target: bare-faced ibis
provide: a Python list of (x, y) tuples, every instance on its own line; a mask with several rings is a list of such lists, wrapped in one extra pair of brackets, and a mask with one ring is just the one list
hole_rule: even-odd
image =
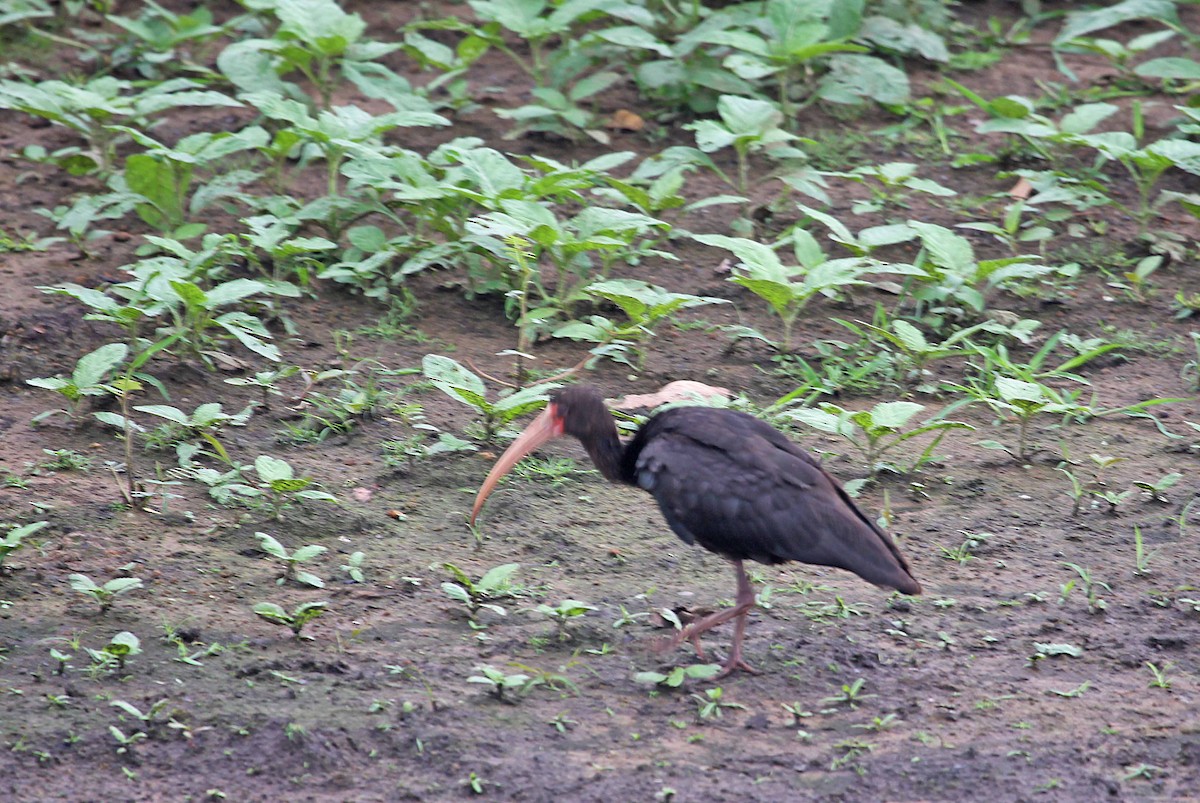
[(624, 445), (597, 388), (574, 385), (553, 394), (546, 408), (496, 461), (476, 496), (471, 518), (473, 522), (494, 486), (522, 457), (549, 440), (568, 434), (579, 439), (600, 472), (610, 481), (638, 486), (654, 496), (670, 528), (687, 544), (697, 544), (732, 561), (736, 572), (738, 589), (734, 607), (699, 618), (680, 631), (675, 643), (689, 639), (703, 659), (699, 634), (732, 619), (736, 621), (732, 646), (721, 675), (740, 669), (754, 671), (742, 657), (742, 645), (748, 614), (757, 602), (742, 562), (752, 560), (767, 564), (797, 561), (846, 569), (874, 584), (917, 595), (922, 590), (894, 542), (860, 511), (839, 484), (822, 469), (818, 462), (776, 429), (751, 415), (731, 410), (702, 407), (677, 407), (652, 416)]

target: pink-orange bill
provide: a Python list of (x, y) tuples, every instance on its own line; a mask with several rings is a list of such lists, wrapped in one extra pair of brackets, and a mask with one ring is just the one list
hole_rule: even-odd
[(472, 510), (470, 521), (474, 523), (486, 499), (499, 481), (509, 470), (525, 456), (546, 442), (563, 435), (563, 422), (555, 405), (551, 403), (512, 443), (495, 463), (478, 491)]

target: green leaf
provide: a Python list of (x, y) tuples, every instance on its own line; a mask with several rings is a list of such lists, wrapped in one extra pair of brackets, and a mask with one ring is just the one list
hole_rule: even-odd
[(871, 409), (870, 416), (872, 424), (877, 427), (883, 427), (894, 430), (901, 428), (916, 414), (924, 409), (924, 405), (913, 402), (900, 401), (878, 403)]
[(100, 590), (100, 587), (95, 584), (90, 578), (85, 575), (79, 574), (72, 574), (67, 577), (71, 587), (77, 591), (90, 594)]
[(1148, 60), (1134, 67), (1134, 73), (1142, 77), (1192, 81), (1200, 80), (1200, 63), (1192, 59), (1184, 57), (1165, 57)]
[(293, 468), (285, 461), (268, 455), (262, 455), (255, 459), (255, 468), (260, 480), (266, 483), (271, 483), (282, 480), (291, 480), (294, 476)]
[(444, 390), (453, 389), (465, 390), (481, 398), (486, 398), (486, 388), (482, 379), (453, 359), (441, 355), (429, 354), (422, 359), (422, 366), (425, 377), (436, 384)]
[(140, 578), (123, 577), (121, 578), (115, 578), (106, 582), (103, 587), (103, 590), (114, 595), (124, 593), (131, 590), (143, 587), (143, 583)]
[(268, 602), (264, 602), (253, 605), (252, 611), (259, 616), (274, 622), (291, 626), (292, 619), (282, 607), (277, 604)]
[(188, 426), (190, 422), (189, 417), (179, 409), (168, 405), (135, 405), (132, 409), (159, 417), (184, 426)]
[(72, 374), (72, 382), (77, 388), (84, 390), (98, 386), (109, 373), (127, 357), (129, 347), (123, 343), (111, 343), (102, 346), (85, 355), (78, 360)]
[(1060, 45), (1094, 32), (1136, 19), (1148, 19), (1179, 24), (1174, 2), (1170, 0), (1126, 0), (1107, 7), (1083, 11), (1074, 11), (1068, 14), (1065, 23), (1054, 41), (1054, 45)]
[(136, 635), (128, 631), (121, 631), (113, 636), (105, 647), (105, 651), (117, 656), (128, 656), (140, 654), (140, 641)]
[(477, 590), (486, 594), (497, 591), (509, 583), (509, 578), (520, 568), (520, 563), (510, 563), (494, 567), (484, 574), (475, 586)]
[(1026, 402), (1034, 404), (1043, 404), (1049, 402), (1041, 385), (1008, 377), (998, 376), (995, 380), (995, 387), (1001, 399), (1007, 402)]
[(927, 250), (933, 262), (940, 267), (956, 272), (969, 271), (975, 264), (975, 258), (972, 246), (967, 239), (942, 226), (918, 221), (910, 221), (908, 225), (916, 230), (921, 241)]
[(256, 531), (255, 536), (260, 542), (260, 546), (264, 551), (273, 556), (285, 560), (289, 558), (288, 552), (277, 539), (266, 533)]

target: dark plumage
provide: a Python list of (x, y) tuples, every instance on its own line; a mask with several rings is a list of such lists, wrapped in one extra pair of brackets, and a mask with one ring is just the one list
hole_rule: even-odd
[(597, 389), (589, 386), (574, 386), (555, 393), (546, 409), (498, 460), (477, 495), (472, 520), (499, 478), (522, 457), (547, 440), (567, 434), (579, 439), (600, 471), (608, 480), (639, 486), (655, 498), (669, 526), (687, 544), (697, 544), (734, 562), (739, 588), (735, 606), (692, 622), (678, 637), (691, 640), (700, 655), (699, 634), (730, 619), (737, 619), (733, 646), (723, 673), (739, 668), (751, 669), (740, 656), (747, 614), (756, 601), (741, 563), (747, 559), (771, 565), (791, 560), (846, 569), (872, 583), (916, 595), (922, 590), (892, 539), (876, 527), (813, 458), (776, 429), (745, 413), (701, 407), (678, 407), (652, 416), (625, 445)]

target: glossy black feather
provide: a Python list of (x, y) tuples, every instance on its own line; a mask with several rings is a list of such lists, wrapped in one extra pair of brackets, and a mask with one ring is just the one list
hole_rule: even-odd
[(878, 529), (812, 457), (774, 428), (754, 417), (735, 411), (683, 406), (652, 417), (625, 447), (622, 456), (622, 479), (633, 482), (654, 495), (670, 528), (682, 539), (727, 557), (773, 564), (791, 560), (846, 569), (875, 584), (895, 588), (906, 593), (919, 593), (920, 587), (891, 538)]

